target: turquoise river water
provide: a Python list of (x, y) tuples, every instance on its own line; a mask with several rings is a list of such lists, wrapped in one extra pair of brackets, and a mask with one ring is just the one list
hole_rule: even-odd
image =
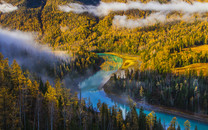
[[(129, 109), (130, 108), (126, 105), (115, 102), (110, 98), (107, 95), (101, 87), (110, 79), (112, 73), (116, 72), (121, 66), (122, 64), (122, 59), (116, 56), (108, 54), (99, 53), (99, 55), (105, 59), (107, 59), (106, 60), (102, 69), (90, 77), (79, 84), (79, 86), (81, 90), (81, 97), (85, 99), (90, 99), (91, 103), (92, 103), (94, 108), (96, 108), (99, 100), (103, 103), (106, 103), (110, 107), (116, 104), (123, 112), (124, 117), (125, 115), (125, 114)], [(193, 120), (192, 120), (178, 116), (160, 112), (155, 112), (157, 117), (161, 119), (162, 124), (165, 123), (166, 127), (168, 126), (173, 117), (177, 117), (177, 121), (180, 126), (182, 130), (184, 129), (184, 125), (183, 125), (186, 120), (189, 120), (191, 124), (191, 130), (194, 130), (195, 126), (197, 125), (198, 130), (208, 130), (208, 124), (201, 122)], [(143, 111), (147, 114), (148, 114), (152, 111), (146, 110)], [(139, 109), (136, 110), (139, 112)]]

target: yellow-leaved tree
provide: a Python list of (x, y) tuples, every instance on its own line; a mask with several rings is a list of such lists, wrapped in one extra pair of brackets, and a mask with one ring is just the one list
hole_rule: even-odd
[(147, 123), (149, 126), (150, 130), (152, 130), (154, 125), (155, 117), (155, 112), (153, 110), (151, 113), (150, 112), (146, 118), (147, 122)]
[(49, 114), (48, 112), (50, 120), (50, 125), (51, 129), (53, 129), (54, 123), (53, 124), (56, 110), (56, 108), (58, 101), (56, 97), (57, 94), (56, 93), (55, 89), (50, 85), (49, 85), (46, 93), (45, 94), (45, 98), (48, 104), (48, 110)]
[(190, 130), (190, 128), (191, 126), (189, 121), (187, 119), (184, 123), (185, 130)]

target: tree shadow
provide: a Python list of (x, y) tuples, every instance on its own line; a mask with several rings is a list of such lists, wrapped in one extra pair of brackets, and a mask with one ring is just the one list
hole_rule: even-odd
[(100, 0), (79, 0), (77, 1), (81, 2), (86, 5), (98, 5), (100, 2)]
[(26, 5), (28, 8), (37, 8), (43, 5), (45, 5), (46, 1), (47, 0), (27, 0)]

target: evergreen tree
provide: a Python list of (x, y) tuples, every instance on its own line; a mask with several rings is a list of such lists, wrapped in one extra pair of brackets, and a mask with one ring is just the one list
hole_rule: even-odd
[(184, 122), (184, 124), (185, 130), (190, 130), (190, 128), (191, 126), (189, 121), (188, 120)]

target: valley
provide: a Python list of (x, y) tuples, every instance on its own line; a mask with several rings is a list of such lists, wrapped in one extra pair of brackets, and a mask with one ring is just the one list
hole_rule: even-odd
[(206, 0), (201, 1), (195, 0), (153, 0), (130, 1), (124, 0), (5, 0), (0, 2), (0, 116), (0, 129), (72, 129), (127, 130), (131, 129), (146, 130), (198, 130), (208, 129), (208, 123), (208, 4)]

